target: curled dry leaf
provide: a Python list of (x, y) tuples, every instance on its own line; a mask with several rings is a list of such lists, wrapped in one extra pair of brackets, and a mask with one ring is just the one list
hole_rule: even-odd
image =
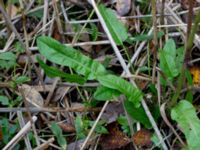
[(59, 123), (59, 125), (64, 132), (75, 132), (76, 131), (74, 126), (70, 125), (72, 124), (64, 123)]
[(36, 107), (43, 107), (44, 103), (44, 101), (41, 95), (40, 94), (40, 93), (30, 86), (25, 84), (24, 84), (18, 88), (20, 88), (20, 91), (22, 91), (24, 95), (26, 100), (31, 104), (29, 105), (32, 105)]
[(125, 15), (130, 11), (131, 7), (131, 0), (117, 0), (116, 8), (119, 15), (121, 16)]
[(109, 134), (105, 135), (102, 136), (100, 140), (100, 143), (103, 149), (104, 150), (113, 150), (121, 148), (125, 146), (129, 143), (130, 143), (130, 139), (126, 136), (126, 134), (119, 130), (118, 124), (116, 123), (112, 123), (110, 124), (109, 124), (107, 128), (108, 128), (108, 130)]
[(152, 142), (151, 141), (151, 132), (150, 131), (145, 129), (141, 129), (141, 130), (135, 133), (132, 138), (133, 141), (136, 146), (144, 146), (148, 147), (151, 146)]

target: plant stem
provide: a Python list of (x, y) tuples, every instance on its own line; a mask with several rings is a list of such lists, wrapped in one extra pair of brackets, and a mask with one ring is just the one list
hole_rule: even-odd
[(180, 75), (178, 80), (178, 84), (176, 92), (172, 98), (172, 99), (169, 105), (172, 106), (174, 106), (176, 104), (181, 92), (181, 89), (184, 82), (183, 83), (185, 76), (185, 70), (187, 67), (188, 58), (190, 58), (192, 48), (195, 35), (195, 33), (196, 33), (198, 29), (198, 25), (200, 22), (200, 11), (199, 9), (197, 16), (196, 15), (194, 26), (193, 26), (191, 31), (188, 37), (188, 39), (186, 43), (186, 46), (184, 52), (184, 62), (185, 62), (182, 67)]
[(154, 31), (153, 29), (154, 33), (153, 31), (154, 35), (153, 33), (154, 37), (153, 39), (154, 43), (153, 56), (153, 66), (152, 79), (152, 83), (154, 84), (156, 79), (155, 78), (156, 72), (156, 68), (155, 70), (156, 66), (157, 52), (158, 46), (157, 31), (158, 31), (157, 29), (157, 25), (156, 10), (156, 0), (151, 0), (152, 9), (153, 23), (153, 27)]

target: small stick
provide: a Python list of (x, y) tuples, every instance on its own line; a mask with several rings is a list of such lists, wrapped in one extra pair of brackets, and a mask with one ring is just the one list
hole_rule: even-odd
[[(92, 112), (98, 112), (102, 109), (99, 107), (94, 108), (78, 107), (70, 108), (66, 109), (62, 109), (57, 107), (49, 108), (48, 107), (42, 108), (33, 107), (29, 107), (28, 110), (29, 108), (29, 112), (35, 113), (36, 112), (53, 112), (51, 113), (56, 112), (89, 112), (87, 111)], [(27, 112), (27, 108), (26, 108), (24, 107), (20, 107), (14, 108), (16, 107), (10, 108), (4, 108), (0, 107), (0, 113), (15, 112), (19, 111), (23, 112)]]
[(51, 138), (39, 146), (33, 149), (36, 150), (47, 149), (50, 144), (54, 142), (55, 139), (53, 138)]
[[(23, 112), (17, 111), (17, 114), (20, 127), (22, 128), (26, 125), (25, 124), (22, 113)], [(32, 150), (32, 149), (29, 137), (26, 133), (26, 136), (24, 138), (27, 150)]]
[(152, 82), (154, 85), (156, 78), (156, 66), (157, 62), (156, 64), (157, 55), (158, 45), (157, 32), (158, 32), (157, 28), (157, 24), (156, 11), (156, 0), (151, 0), (152, 9), (153, 23), (153, 38), (154, 46), (153, 50), (154, 48), (153, 53), (153, 65), (152, 78)]
[[(31, 121), (30, 121), (15, 135), (14, 139), (13, 137), (11, 141), (10, 139), (10, 142), (1, 150), (8, 150), (12, 149), (23, 136), (30, 130), (32, 125), (31, 126)], [(33, 123), (36, 122), (37, 118), (38, 117), (34, 116), (33, 115), (32, 120)]]

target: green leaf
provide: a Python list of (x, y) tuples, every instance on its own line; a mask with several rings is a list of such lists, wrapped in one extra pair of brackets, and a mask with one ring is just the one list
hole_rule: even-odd
[(170, 40), (167, 41), (163, 49), (163, 50), (160, 51), (160, 67), (161, 69), (164, 73), (169, 79), (173, 79), (175, 77), (179, 74), (179, 70), (177, 68), (175, 60), (176, 60), (176, 47), (174, 41), (170, 39)]
[(67, 143), (62, 133), (62, 131), (60, 127), (54, 122), (51, 124), (51, 130), (56, 137), (58, 143), (61, 147), (63, 150), (66, 150), (67, 148)]
[(121, 115), (117, 118), (117, 122), (120, 124), (123, 131), (124, 132), (128, 134), (129, 136), (130, 134), (130, 130), (128, 122), (126, 117)]
[(122, 93), (127, 97), (129, 101), (133, 103), (136, 106), (134, 107), (138, 107), (140, 106), (140, 102), (142, 98), (142, 93), (139, 89), (134, 87), (132, 84), (125, 80), (120, 77), (118, 77), (114, 75), (105, 75), (103, 76), (99, 76), (97, 80), (104, 86), (109, 88), (112, 89), (116, 90)]
[(3, 52), (5, 53), (0, 53), (0, 60), (15, 60), (16, 58), (16, 56), (11, 52)]
[(184, 133), (187, 140), (188, 145), (190, 150), (198, 150), (200, 146), (200, 121), (196, 113), (195, 109), (191, 103), (185, 100), (182, 100), (172, 109), (171, 114), (172, 119), (176, 121), (181, 128), (183, 132)]
[(137, 121), (143, 124), (146, 128), (150, 128), (152, 127), (150, 122), (143, 108), (141, 107), (137, 108), (133, 105), (134, 104), (128, 101), (126, 101), (124, 102), (125, 108), (126, 110), (131, 117)]
[(65, 73), (61, 71), (54, 67), (51, 67), (47, 65), (38, 57), (37, 56), (37, 60), (42, 69), (44, 70), (47, 75), (47, 76), (52, 77), (60, 77), (64, 78), (64, 80), (71, 82), (75, 82), (80, 84), (84, 84), (86, 80), (85, 78), (78, 75), (74, 75)]
[(107, 26), (114, 40), (117, 45), (123, 45), (123, 41), (125, 41), (128, 37), (127, 30), (125, 26), (124, 26), (122, 22), (120, 22), (116, 16), (115, 12), (111, 9), (105, 7), (104, 5), (100, 4), (99, 7), (98, 7), (101, 14), (103, 18), (104, 19)]
[(60, 43), (57, 41), (49, 37), (42, 36), (37, 39), (37, 45), (41, 54), (47, 58), (48, 60), (60, 65), (65, 66), (71, 67), (72, 68), (79, 74), (86, 76), (89, 80), (95, 79), (98, 77), (97, 76), (106, 74), (107, 73), (103, 65), (82, 54), (78, 51), (74, 49), (71, 47), (65, 46)]
[(24, 83), (31, 80), (30, 79), (30, 78), (26, 76), (20, 76), (15, 79), (14, 78), (14, 82), (17, 84), (21, 84)]
[[(146, 41), (147, 40), (148, 41), (153, 39), (153, 34), (149, 35), (148, 34), (144, 34), (142, 35), (138, 35), (134, 37), (130, 37), (128, 40), (129, 43), (138, 42), (142, 41)], [(160, 37), (164, 36), (164, 32), (161, 31), (157, 33), (157, 38), (162, 38)]]
[(9, 104), (9, 99), (5, 96), (0, 96), (0, 103), (3, 105), (8, 106)]
[[(99, 134), (108, 134), (109, 133), (107, 129), (103, 126), (105, 123), (105, 122), (100, 120), (97, 124), (95, 128), (95, 132)], [(96, 121), (89, 121), (89, 126), (92, 127), (93, 127), (93, 126), (95, 122)]]
[(97, 26), (93, 23), (90, 23), (91, 29), (91, 31), (92, 41), (96, 41), (98, 37), (98, 30)]
[(21, 53), (25, 52), (25, 50), (21, 43), (20, 42), (16, 42), (14, 45), (15, 49), (15, 51)]
[(84, 126), (83, 122), (81, 118), (81, 116), (77, 116), (75, 120), (75, 124), (76, 134), (78, 139), (82, 139), (86, 137), (86, 135), (84, 133)]
[(28, 14), (29, 17), (38, 17), (36, 18), (40, 19), (44, 16), (43, 15), (44, 10), (42, 9), (35, 11)]
[(11, 52), (3, 52), (5, 53), (0, 53), (0, 68), (1, 68), (5, 69), (4, 68), (8, 69), (14, 67), (16, 64), (16, 58), (15, 54), (14, 54)]
[(102, 86), (101, 86), (99, 87), (98, 87), (94, 94), (94, 98), (97, 100), (112, 100), (120, 95), (121, 93), (116, 90), (112, 89)]

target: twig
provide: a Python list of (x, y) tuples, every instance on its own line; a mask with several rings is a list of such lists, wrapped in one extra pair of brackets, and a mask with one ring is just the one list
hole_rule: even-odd
[[(9, 142), (2, 150), (8, 150), (12, 149), (23, 136), (31, 129), (31, 121), (30, 121), (15, 135)], [(37, 117), (35, 116), (32, 117), (32, 122), (34, 123), (37, 119)]]
[[(52, 143), (48, 144), (55, 149), (62, 150), (60, 147)], [(39, 138), (40, 141), (44, 143), (45, 142), (47, 141), (41, 138)]]
[[(190, 39), (188, 39), (192, 37), (190, 37), (192, 25), (193, 11), (193, 0), (188, 0), (189, 4), (189, 10), (188, 17), (187, 21), (188, 19), (187, 27), (187, 31), (185, 45), (185, 49), (186, 55), (185, 60), (188, 61), (189, 61), (191, 57), (191, 53), (189, 52), (191, 52), (190, 47), (191, 49), (190, 45), (187, 44), (191, 44), (189, 42)], [(192, 42), (193, 44), (193, 39)]]
[[(18, 111), (17, 112), (18, 120), (21, 128), (23, 128), (25, 125), (24, 118), (23, 120), (22, 112)], [(24, 138), (27, 150), (32, 150), (32, 149), (30, 142), (29, 137), (27, 134)]]
[(48, 2), (49, 4), (48, 0), (44, 0), (44, 4), (43, 17), (43, 23), (42, 21), (43, 25), (43, 35), (45, 35), (46, 28), (45, 24), (46, 25), (48, 13)]
[[(78, 107), (63, 109), (59, 107), (47, 107), (41, 108), (33, 107), (29, 107), (28, 110), (29, 108), (29, 112), (33, 113), (40, 112), (53, 112), (51, 113), (56, 112), (98, 112), (102, 109), (98, 107), (94, 108)], [(22, 112), (27, 112), (27, 108), (26, 108), (24, 107), (20, 107), (6, 108), (0, 107), (0, 113), (13, 112), (21, 111)]]
[[(131, 74), (124, 60), (119, 51), (119, 50), (116, 45), (110, 33), (110, 32), (107, 27), (105, 22), (98, 9), (94, 0), (90, 0), (91, 3), (100, 21), (102, 26), (108, 37), (108, 39), (109, 39), (117, 57), (118, 58), (123, 69), (126, 73), (127, 75), (131, 75)], [(166, 145), (158, 128), (154, 119), (149, 110), (148, 106), (147, 106), (145, 101), (143, 99), (142, 101), (142, 105), (152, 125), (158, 137), (161, 142), (161, 144), (164, 150), (167, 150), (168, 149)], [(132, 84), (136, 87), (137, 87), (134, 81), (132, 80), (130, 80)]]
[(158, 44), (157, 33), (158, 29), (157, 31), (157, 25), (156, 10), (156, 0), (151, 0), (152, 9), (153, 23), (153, 34), (154, 32), (153, 37), (154, 46), (153, 51), (153, 65), (152, 78), (152, 82), (154, 85), (156, 78), (155, 79), (156, 74), (156, 66), (157, 62), (156, 64), (157, 56)]
[(39, 146), (35, 148), (34, 149), (34, 150), (38, 150), (47, 149), (50, 144), (54, 142), (55, 139), (53, 138), (51, 138)]

